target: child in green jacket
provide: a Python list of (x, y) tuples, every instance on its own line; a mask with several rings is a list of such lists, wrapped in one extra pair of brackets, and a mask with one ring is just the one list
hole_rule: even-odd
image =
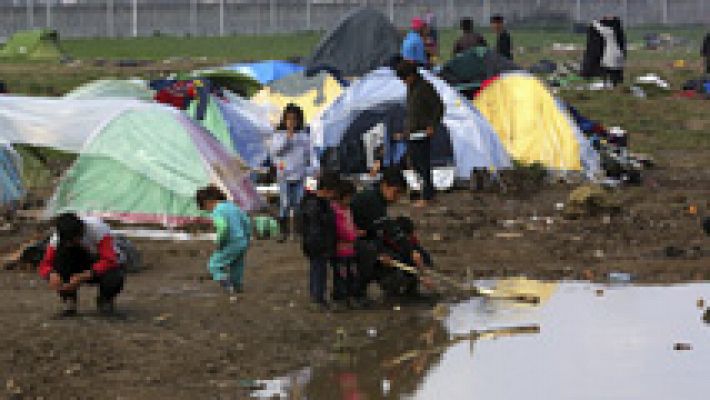
[(250, 243), (251, 225), (248, 215), (232, 202), (228, 201), (224, 193), (215, 186), (211, 185), (197, 191), (196, 199), (199, 209), (210, 212), (217, 235), (217, 249), (210, 258), (208, 268), (214, 280), (219, 282), (224, 288), (231, 292), (242, 292), (244, 267), (246, 253)]

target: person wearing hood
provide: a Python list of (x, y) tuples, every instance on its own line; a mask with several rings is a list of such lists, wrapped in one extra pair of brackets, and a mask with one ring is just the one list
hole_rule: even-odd
[(425, 23), (420, 17), (414, 17), (411, 22), (411, 29), (405, 37), (401, 49), (401, 55), (403, 59), (421, 66), (427, 65), (427, 55), (422, 34), (425, 28)]

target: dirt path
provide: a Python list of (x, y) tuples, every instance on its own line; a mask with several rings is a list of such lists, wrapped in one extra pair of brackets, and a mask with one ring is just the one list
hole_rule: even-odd
[[(209, 243), (179, 243), (139, 241), (148, 269), (130, 277), (119, 303), (124, 319), (106, 320), (93, 315), (93, 289), (82, 291), (82, 317), (70, 320), (53, 319), (57, 299), (32, 272), (0, 272), (0, 346), (0, 379), (7, 384), (6, 394), (21, 393), (13, 398), (111, 398), (146, 399), (245, 398), (249, 392), (242, 387), (244, 380), (267, 378), (327, 359), (336, 339), (336, 330), (342, 327), (356, 344), (367, 342), (367, 329), (374, 328), (382, 335), (397, 335), (399, 326), (431, 309), (425, 305), (408, 305), (395, 312), (391, 304), (380, 304), (372, 310), (333, 314), (307, 311), (307, 267), (296, 243), (282, 245), (268, 241), (256, 241), (249, 255), (246, 276), (246, 292), (234, 300), (222, 293), (206, 274), (205, 262), (211, 248)], [(648, 172), (644, 186), (624, 189), (620, 194), (623, 204), (620, 214), (568, 221), (554, 205), (567, 199), (569, 187), (551, 186), (529, 198), (521, 199), (495, 194), (475, 194), (465, 190), (441, 196), (439, 206), (422, 213), (412, 213), (405, 203), (393, 212), (411, 214), (418, 223), (422, 240), (433, 252), (438, 269), (458, 279), (524, 274), (535, 278), (606, 280), (608, 271), (630, 272), (636, 282), (676, 282), (710, 279), (710, 240), (701, 232), (700, 217), (709, 213), (710, 168), (662, 169)], [(0, 252), (8, 252), (39, 228), (24, 224), (15, 232), (0, 232)]]

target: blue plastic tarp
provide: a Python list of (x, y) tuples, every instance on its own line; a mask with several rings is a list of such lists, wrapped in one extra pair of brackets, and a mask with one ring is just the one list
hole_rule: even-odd
[(231, 71), (243, 74), (252, 78), (263, 85), (267, 84), (293, 74), (304, 71), (304, 67), (300, 65), (278, 60), (270, 60), (261, 62), (247, 63), (238, 63), (226, 66), (221, 69)]

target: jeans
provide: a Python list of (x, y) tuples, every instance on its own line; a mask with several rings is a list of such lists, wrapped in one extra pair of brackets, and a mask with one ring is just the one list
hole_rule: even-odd
[(325, 295), (327, 283), (327, 259), (323, 257), (310, 258), (310, 274), (309, 289), (311, 301), (318, 303), (325, 303)]
[(413, 140), (409, 142), (410, 159), (411, 159), (412, 166), (422, 180), (421, 195), (423, 200), (432, 200), (434, 196), (434, 191), (431, 164), (431, 139), (427, 138), (419, 140)]
[(340, 301), (345, 300), (351, 297), (356, 297), (357, 283), (357, 272), (355, 260), (354, 258), (337, 258), (333, 260), (333, 301)]
[(289, 211), (297, 209), (304, 194), (304, 181), (279, 181), (280, 201), (280, 209), (279, 214), (280, 218), (284, 219), (289, 217)]

